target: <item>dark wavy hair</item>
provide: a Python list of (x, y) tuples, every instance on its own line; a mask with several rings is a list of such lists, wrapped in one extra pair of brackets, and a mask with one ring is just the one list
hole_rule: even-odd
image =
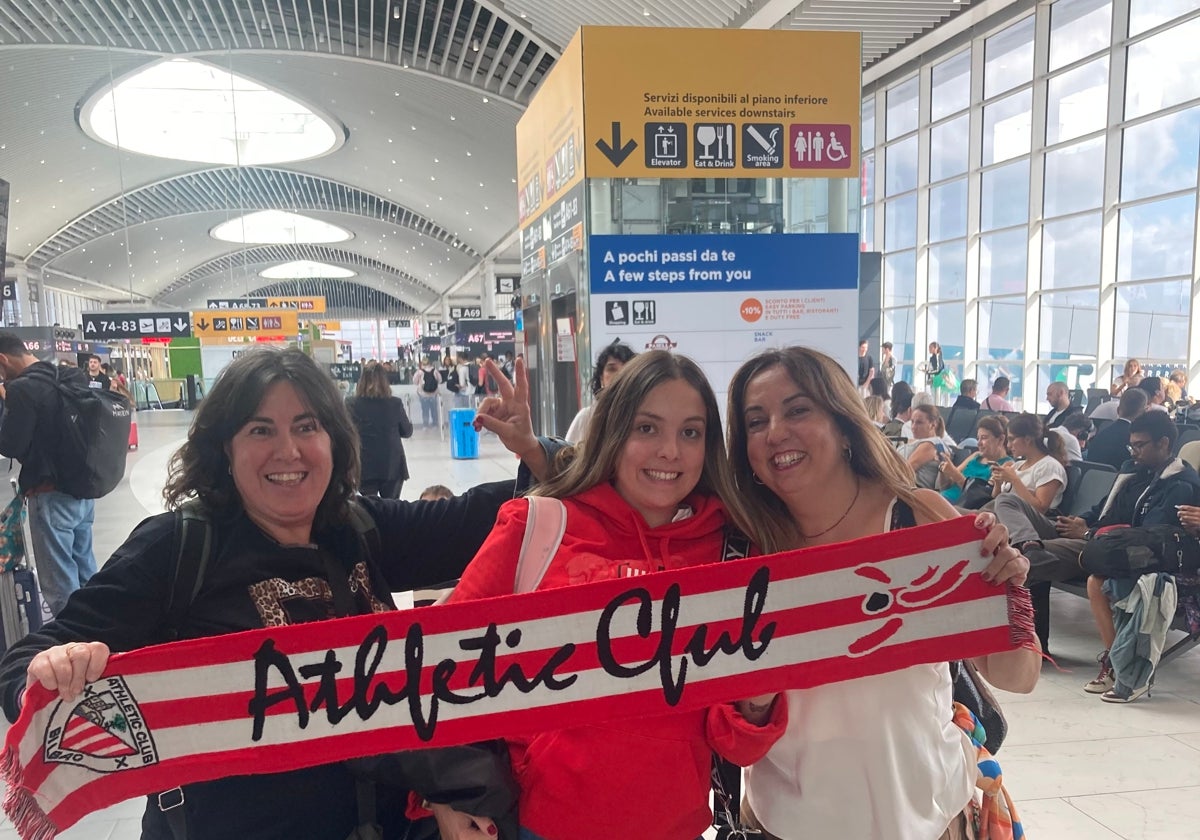
[(619, 343), (619, 338), (605, 347), (600, 353), (597, 358), (590, 384), (591, 392), (594, 397), (598, 395), (602, 389), (602, 379), (604, 368), (611, 359), (615, 359), (627, 365), (636, 354), (629, 346)]
[(199, 500), (213, 517), (230, 518), (242, 509), (242, 501), (231, 474), (226, 447), (239, 430), (253, 417), (267, 390), (279, 382), (291, 383), (303, 403), (310, 409), (331, 439), (332, 467), (331, 479), (314, 517), (313, 530), (345, 521), (348, 501), (358, 483), (360, 468), (358, 434), (332, 377), (305, 354), (297, 349), (276, 350), (263, 348), (250, 351), (224, 368), (196, 412), (185, 444), (171, 457), (163, 495), (168, 507), (174, 510), (191, 497)]

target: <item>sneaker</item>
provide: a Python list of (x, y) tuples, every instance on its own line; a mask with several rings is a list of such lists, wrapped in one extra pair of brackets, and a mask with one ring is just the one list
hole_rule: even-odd
[(1106, 650), (1097, 656), (1097, 660), (1100, 664), (1100, 669), (1098, 675), (1084, 686), (1085, 692), (1096, 694), (1103, 694), (1110, 691), (1114, 687), (1115, 679), (1113, 669), (1109, 659), (1108, 651)]
[(1119, 692), (1115, 687), (1105, 692), (1101, 696), (1101, 700), (1105, 702), (1122, 704), (1132, 702), (1143, 696), (1150, 696), (1151, 687), (1149, 683), (1139, 688), (1135, 689), (1127, 693)]

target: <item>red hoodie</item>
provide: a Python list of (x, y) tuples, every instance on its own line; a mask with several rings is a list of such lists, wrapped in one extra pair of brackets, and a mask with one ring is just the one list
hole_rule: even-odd
[[(644, 837), (659, 840), (696, 840), (711, 823), (710, 780), (711, 750), (744, 767), (761, 759), (786, 729), (786, 703), (775, 703), (770, 721), (763, 727), (750, 725), (727, 703), (702, 710), (560, 730), (508, 741), (513, 768), (520, 787), (520, 824), (548, 840), (610, 840), (614, 837)], [(606, 483), (564, 501), (567, 511), (566, 532), (539, 590), (720, 561), (727, 519), (719, 500), (695, 493), (685, 501), (694, 515), (654, 529)], [(522, 498), (502, 505), (495, 527), (453, 591), (452, 602), (511, 594), (527, 518), (528, 502)]]

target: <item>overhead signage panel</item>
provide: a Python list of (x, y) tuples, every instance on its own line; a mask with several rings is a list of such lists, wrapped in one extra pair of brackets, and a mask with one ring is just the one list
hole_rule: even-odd
[(232, 310), (199, 310), (193, 313), (193, 327), (195, 336), (207, 338), (256, 338), (272, 336), (296, 336), (299, 332), (298, 314), (292, 310), (271, 311), (260, 309)]
[(577, 37), (566, 48), (551, 70), (541, 81), (538, 93), (518, 122), (516, 133), (518, 186), (518, 214), (520, 226), (524, 228), (540, 218), (546, 206), (582, 180), (584, 162), (582, 49)]
[(167, 339), (192, 336), (191, 313), (184, 311), (169, 312), (106, 312), (82, 314), (83, 336), (90, 341), (133, 340), (150, 338)]
[(208, 299), (206, 303), (207, 308), (211, 310), (218, 309), (292, 309), (302, 313), (309, 313), (318, 314), (326, 312), (326, 298), (322, 296), (274, 296), (272, 297), (252, 297), (236, 299)]
[(583, 41), (584, 143), (586, 177), (854, 177), (858, 172), (861, 95), (861, 35), (855, 32), (650, 28), (584, 27), (575, 38)]

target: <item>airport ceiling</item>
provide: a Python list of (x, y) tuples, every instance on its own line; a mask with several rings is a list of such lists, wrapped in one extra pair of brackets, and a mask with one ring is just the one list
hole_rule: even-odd
[[(411, 0), (0, 0), (0, 178), (11, 181), (8, 257), (42, 271), (45, 285), (116, 303), (186, 308), (203, 307), (206, 297), (232, 297), (261, 292), (304, 294), (313, 282), (266, 280), (257, 273), (268, 266), (300, 258), (352, 269), (355, 278), (317, 285), (341, 287), (340, 314), (383, 307), (393, 313), (430, 310), (487, 256), (516, 260), (511, 235), (516, 225), (515, 126), (524, 106), (575, 31), (582, 24), (862, 30), (864, 68), (971, 3), (966, 0)], [(272, 166), (231, 166), (191, 163), (118, 150), (82, 131), (78, 111), (97, 90), (141, 68), (170, 57), (198, 58), (295, 98), (341, 126), (345, 142), (322, 157)], [(324, 245), (239, 245), (211, 238), (213, 226), (249, 211), (290, 210), (352, 231), (352, 240)]]

